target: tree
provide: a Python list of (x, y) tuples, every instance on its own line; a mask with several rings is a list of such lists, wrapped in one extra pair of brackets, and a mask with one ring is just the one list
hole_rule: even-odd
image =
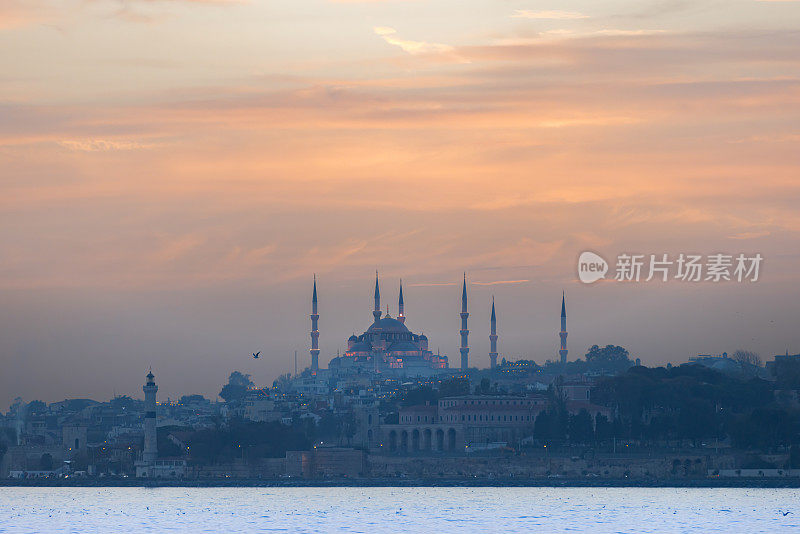
[(800, 468), (800, 446), (796, 445), (792, 445), (790, 449), (789, 462), (788, 468), (792, 469), (796, 469)]
[(762, 367), (762, 361), (760, 357), (757, 353), (750, 351), (740, 349), (734, 352), (733, 359), (739, 363), (744, 367), (745, 366)]
[(292, 375), (290, 373), (286, 373), (279, 376), (273, 383), (273, 388), (277, 389), (283, 392), (289, 391), (292, 379)]
[(444, 397), (468, 395), (470, 392), (470, 384), (468, 379), (454, 378), (442, 381), (439, 387), (439, 393), (440, 397)]
[(587, 362), (592, 363), (606, 363), (629, 362), (629, 352), (621, 346), (608, 345), (605, 347), (601, 348), (597, 345), (593, 345), (587, 353), (585, 357)]
[(592, 441), (594, 436), (594, 432), (591, 415), (583, 408), (578, 414), (572, 415), (569, 418), (569, 438), (572, 443), (588, 443)]
[[(602, 348), (596, 345), (592, 345), (586, 355), (585, 370), (589, 370), (607, 372), (613, 373), (622, 372), (633, 366), (633, 362), (629, 359), (629, 352), (621, 346), (609, 345)], [(575, 370), (583, 373), (584, 369), (575, 369)]]
[(786, 389), (793, 389), (800, 388), (800, 359), (776, 359), (771, 371), (781, 388)]
[(41, 455), (39, 464), (42, 471), (51, 471), (53, 468), (53, 458), (49, 453), (45, 453)]
[(541, 441), (549, 441), (551, 438), (552, 421), (553, 417), (546, 410), (542, 410), (537, 416), (534, 423), (534, 437)]
[(254, 386), (249, 374), (243, 374), (238, 371), (233, 371), (229, 377), (228, 382), (222, 389), (218, 395), (227, 402), (233, 402), (243, 399), (250, 387)]
[(126, 395), (119, 395), (112, 398), (109, 402), (112, 407), (117, 410), (133, 410), (143, 402)]
[(232, 419), (227, 426), (200, 430), (192, 434), (185, 441), (189, 447), (190, 460), (194, 463), (207, 464), (222, 462), (229, 462), (236, 458), (251, 461), (261, 458), (284, 458), (287, 450), (308, 450), (311, 446), (313, 437), (308, 434), (313, 422), (309, 420), (307, 428), (306, 423), (289, 426), (276, 422), (254, 422)]
[(609, 440), (615, 437), (614, 424), (608, 420), (606, 416), (598, 412), (595, 418), (595, 436), (598, 441), (602, 441)]
[(762, 366), (762, 361), (759, 355), (754, 352), (740, 349), (733, 353), (733, 358), (739, 365), (743, 374), (747, 376), (757, 376), (759, 370)]
[(422, 386), (422, 387), (411, 389), (406, 392), (401, 402), (402, 406), (414, 406), (429, 403), (435, 404), (438, 399), (437, 392), (426, 386)]
[(475, 393), (481, 395), (489, 395), (497, 393), (497, 384), (492, 385), (489, 378), (485, 377), (481, 379), (480, 384), (476, 385), (475, 389)]
[(704, 399), (691, 397), (686, 399), (683, 406), (679, 410), (677, 420), (677, 431), (680, 437), (692, 440), (695, 446), (700, 439), (706, 437), (712, 437), (716, 435), (716, 427), (714, 407), (712, 403)]
[(183, 395), (180, 399), (180, 404), (187, 404), (195, 402), (199, 402), (202, 403), (207, 401), (204, 396), (200, 394), (191, 394), (189, 395)]

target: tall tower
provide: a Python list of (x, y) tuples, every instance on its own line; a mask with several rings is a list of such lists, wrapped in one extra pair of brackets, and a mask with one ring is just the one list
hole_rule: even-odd
[(400, 281), (400, 286), (398, 306), (398, 315), (397, 320), (404, 324), (405, 320), (404, 308), (404, 304), (402, 284), (402, 278)]
[(373, 313), (375, 324), (380, 320), (382, 314), (380, 304), (380, 298), (379, 285), (378, 272), (376, 269), (376, 277), (374, 293), (374, 308)]
[(145, 395), (144, 445), (144, 449), (142, 457), (143, 461), (149, 463), (154, 463), (158, 456), (157, 447), (156, 418), (156, 395), (158, 387), (154, 382), (154, 377), (151, 368), (146, 376), (146, 383), (143, 387), (143, 391)]
[(565, 295), (562, 291), (561, 323), (561, 329), (559, 333), (560, 339), (560, 348), (559, 352), (562, 365), (567, 362), (567, 356), (568, 352), (567, 347), (567, 334), (565, 302)]
[(497, 348), (497, 341), (498, 337), (496, 327), (496, 319), (494, 297), (492, 299), (492, 305), (490, 323), (490, 334), (489, 338), (490, 342), (490, 350), (489, 354), (490, 360), (490, 369), (495, 369), (497, 365), (497, 359), (498, 355)]
[(461, 328), (460, 332), (461, 338), (461, 345), (460, 349), (461, 357), (461, 370), (465, 372), (468, 368), (468, 355), (469, 351), (468, 342), (468, 335), (469, 333), (467, 321), (469, 314), (467, 310), (467, 299), (466, 276), (464, 272), (464, 277), (462, 289), (462, 307), (460, 315), (461, 319)]
[(316, 374), (319, 369), (319, 356), (320, 350), (318, 344), (319, 338), (318, 321), (319, 317), (318, 310), (318, 305), (316, 281), (316, 276), (314, 275), (312, 302), (312, 312), (310, 316), (311, 320), (311, 330), (310, 334), (311, 338), (311, 347), (310, 351), (311, 359), (311, 370), (313, 374)]

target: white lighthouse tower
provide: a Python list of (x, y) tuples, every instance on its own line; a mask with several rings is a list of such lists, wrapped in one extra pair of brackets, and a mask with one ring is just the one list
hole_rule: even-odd
[(156, 421), (156, 395), (158, 388), (154, 381), (154, 376), (151, 369), (146, 377), (147, 381), (143, 387), (143, 391), (145, 395), (144, 445), (144, 449), (142, 459), (145, 462), (152, 465), (158, 457), (157, 446)]

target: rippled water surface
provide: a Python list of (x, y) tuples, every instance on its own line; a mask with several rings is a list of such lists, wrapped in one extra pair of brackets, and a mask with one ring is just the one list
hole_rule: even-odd
[(0, 532), (19, 533), (54, 532), (64, 533), (225, 532), (474, 532), (724, 532), (767, 533), (800, 532), (800, 489), (521, 488), (0, 488)]

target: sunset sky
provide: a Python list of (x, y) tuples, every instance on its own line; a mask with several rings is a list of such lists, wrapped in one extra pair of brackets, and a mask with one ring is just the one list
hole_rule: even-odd
[[(471, 363), (488, 366), (488, 314), (492, 294), (497, 300), (500, 353), (509, 358), (556, 358), (561, 291), (567, 294), (570, 360), (582, 356), (591, 344), (620, 344), (649, 365), (681, 362), (697, 354), (750, 349), (769, 361), (775, 353), (800, 353), (800, 1), (714, 0), (405, 0), (4, 0), (0, 5), (0, 350), (0, 412), (18, 395), (28, 400), (139, 395), (147, 367), (152, 364), (164, 398), (194, 392), (214, 397), (232, 370), (251, 373), (260, 385), (291, 369), (295, 349), (301, 366), (308, 365), (310, 295), (313, 272), (319, 277), (322, 366), (369, 324), (374, 270), (381, 270), (383, 299), (395, 314), (398, 279), (403, 277), (409, 328), (422, 332), (458, 365), (459, 282), (465, 270), (470, 283)], [(590, 249), (611, 260), (619, 253), (763, 254), (761, 277), (756, 283), (666, 282), (581, 284), (576, 277), (577, 256)]]

